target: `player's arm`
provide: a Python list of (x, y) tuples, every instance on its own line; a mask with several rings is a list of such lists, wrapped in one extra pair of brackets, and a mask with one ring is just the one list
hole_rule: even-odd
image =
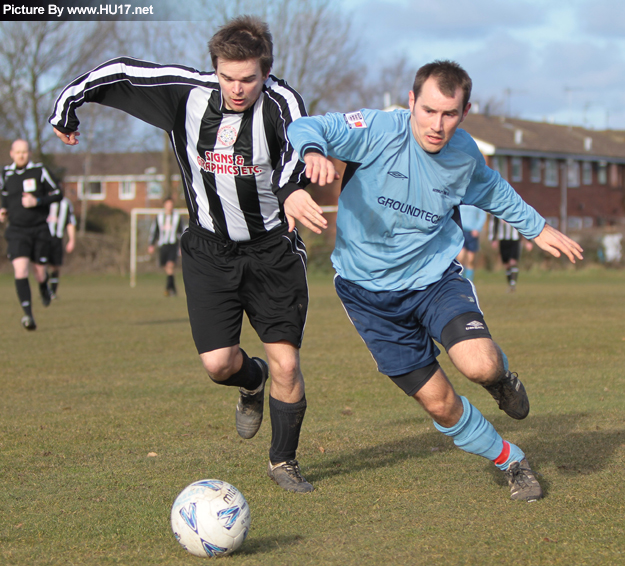
[(156, 241), (157, 243), (160, 234), (158, 222), (158, 216), (152, 223), (150, 229), (148, 241), (148, 253), (151, 254), (154, 252)]
[(76, 112), (83, 104), (93, 102), (119, 109), (167, 132), (172, 130), (179, 103), (187, 92), (195, 86), (217, 87), (215, 75), (201, 73), (187, 67), (172, 65), (165, 66), (125, 57), (121, 57), (110, 61), (77, 78), (64, 89), (56, 101), (49, 122), (54, 127), (56, 135), (67, 145), (77, 145), (79, 121)]
[(66, 245), (66, 249), (67, 253), (72, 253), (75, 248), (76, 238), (76, 227), (73, 223), (69, 223), (66, 228), (68, 236), (68, 241)]

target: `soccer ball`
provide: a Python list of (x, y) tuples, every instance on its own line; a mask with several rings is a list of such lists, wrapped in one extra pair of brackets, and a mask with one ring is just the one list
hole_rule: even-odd
[(171, 527), (178, 542), (191, 554), (202, 557), (213, 557), (231, 554), (241, 546), (247, 535), (251, 520), (249, 507), (243, 495), (232, 485), (224, 481), (213, 479), (207, 479), (192, 483), (179, 494), (171, 509)]

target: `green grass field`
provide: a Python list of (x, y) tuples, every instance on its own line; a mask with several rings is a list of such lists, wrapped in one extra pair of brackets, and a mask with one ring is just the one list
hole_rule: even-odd
[[(489, 327), (525, 384), (532, 403), (531, 415), (523, 422), (514, 421), (499, 411), (488, 393), (452, 370), (444, 353), (440, 359), (459, 393), (468, 396), (503, 435), (524, 448), (545, 489), (546, 499), (530, 504), (511, 501), (503, 476), (489, 461), (458, 451), (449, 439), (437, 432), (420, 408), (376, 370), (372, 359), (341, 308), (328, 275), (311, 277), (311, 304), (302, 355), (309, 404), (298, 455), (304, 474), (317, 487), (311, 495), (285, 493), (265, 476), (270, 434), (268, 419), (255, 439), (242, 441), (233, 427), (237, 391), (212, 385), (203, 372), (191, 338), (184, 297), (164, 299), (162, 275), (143, 275), (134, 290), (120, 277), (68, 276), (62, 279), (58, 300), (45, 310), (35, 299), (36, 332), (28, 333), (20, 325), (21, 314), (11, 275), (0, 275), (0, 565), (194, 565), (208, 563), (186, 553), (174, 540), (169, 524), (170, 505), (185, 485), (202, 478), (221, 478), (240, 488), (251, 506), (252, 529), (240, 551), (218, 563), (236, 565), (551, 565), (612, 565), (625, 563), (625, 271), (588, 270), (522, 273), (516, 294), (507, 294), (504, 274), (477, 272), (476, 284)], [(241, 341), (250, 355), (262, 355), (262, 346), (247, 324)]]

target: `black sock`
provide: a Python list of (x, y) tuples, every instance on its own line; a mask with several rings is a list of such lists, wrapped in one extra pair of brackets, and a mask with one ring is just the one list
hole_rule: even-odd
[(262, 381), (262, 371), (258, 364), (250, 359), (246, 353), (241, 348), (241, 352), (243, 356), (243, 362), (240, 370), (232, 375), (227, 379), (223, 381), (213, 381), (218, 384), (228, 386), (241, 387), (248, 390), (254, 390), (259, 387)]
[(277, 400), (270, 396), (269, 401), (270, 414), (272, 429), (272, 438), (269, 456), (272, 464), (277, 464), (286, 461), (295, 459), (299, 441), (300, 432), (307, 405), (305, 395), (298, 403), (287, 403)]
[(168, 275), (167, 278), (166, 289), (169, 290), (176, 291), (175, 281), (174, 279), (174, 275)]
[(44, 281), (41, 283), (39, 283), (39, 288), (41, 296), (45, 296), (46, 292), (49, 291), (48, 285), (49, 277), (47, 273), (46, 272), (46, 277)]
[(59, 270), (55, 270), (51, 272), (49, 281), (51, 292), (56, 293), (58, 287), (59, 281)]
[(18, 298), (25, 314), (32, 317), (31, 298), (31, 291), (28, 278), (21, 279), (15, 279), (16, 290), (17, 292)]

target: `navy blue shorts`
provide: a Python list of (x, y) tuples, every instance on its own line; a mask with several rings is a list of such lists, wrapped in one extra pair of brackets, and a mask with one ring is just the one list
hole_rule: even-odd
[[(433, 340), (441, 343), (441, 333), (450, 322), (466, 313), (478, 313), (482, 315), (473, 283), (460, 275), (461, 265), (454, 261), (440, 280), (422, 290), (411, 290), (372, 292), (337, 275), (334, 280), (337, 293), (349, 317), (369, 349), (377, 364), (380, 372), (391, 377), (400, 376), (434, 363), (440, 351)], [(490, 335), (484, 324), (478, 337)], [(465, 339), (473, 337), (468, 326)]]
[(464, 231), (464, 243), (463, 248), (469, 251), (474, 253), (478, 252), (479, 248), (479, 236), (477, 237), (473, 236), (470, 231)]

